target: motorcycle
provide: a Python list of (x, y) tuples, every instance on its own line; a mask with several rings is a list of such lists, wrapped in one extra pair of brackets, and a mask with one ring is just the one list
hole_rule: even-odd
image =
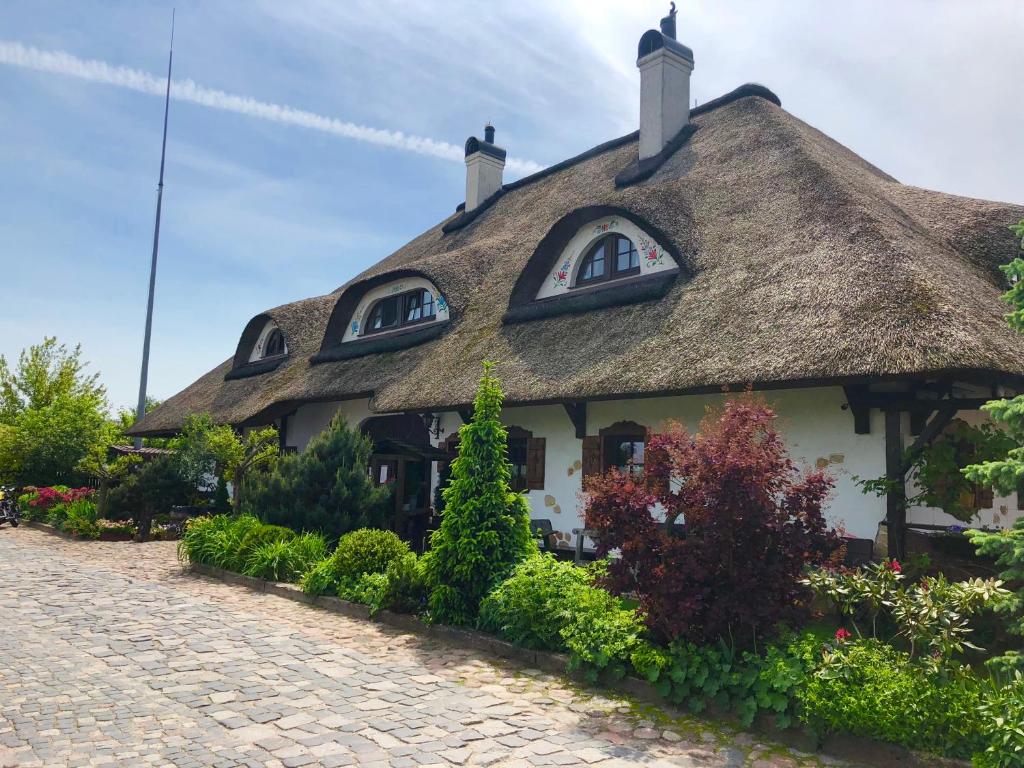
[(14, 494), (14, 489), (10, 487), (0, 487), (0, 525), (6, 522), (10, 523), (12, 527), (18, 527), (20, 515)]

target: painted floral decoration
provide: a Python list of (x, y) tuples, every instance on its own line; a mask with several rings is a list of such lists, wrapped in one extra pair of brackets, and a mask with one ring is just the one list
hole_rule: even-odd
[(358, 334), (359, 329), (359, 325), (358, 321), (354, 320), (351, 323), (351, 330), (353, 334)]
[(593, 234), (598, 235), (607, 231), (617, 229), (619, 225), (617, 219), (610, 219), (612, 220), (595, 225), (593, 230)]
[(659, 266), (663, 265), (664, 254), (658, 246), (652, 241), (647, 238), (641, 238), (638, 243), (640, 252), (643, 256), (648, 267)]
[(449, 308), (446, 300), (444, 296), (438, 294), (435, 298), (435, 300), (438, 310), (445, 311)]
[(571, 257), (566, 259), (554, 275), (553, 279), (556, 286), (561, 287), (566, 286), (571, 266)]

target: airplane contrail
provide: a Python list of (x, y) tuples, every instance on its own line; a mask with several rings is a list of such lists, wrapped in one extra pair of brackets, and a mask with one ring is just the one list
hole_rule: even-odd
[[(462, 163), (464, 159), (464, 149), (447, 142), (391, 130), (375, 128), (307, 111), (205, 87), (189, 79), (172, 81), (171, 99), (194, 103), (210, 108), (241, 114), (260, 119), (303, 127), (351, 139), (394, 148)], [(166, 82), (141, 70), (111, 65), (99, 60), (82, 59), (66, 52), (43, 50), (16, 42), (0, 40), (0, 63), (37, 71), (74, 77), (162, 97)], [(507, 163), (508, 170), (524, 175), (540, 171), (544, 167), (532, 160), (509, 157)]]

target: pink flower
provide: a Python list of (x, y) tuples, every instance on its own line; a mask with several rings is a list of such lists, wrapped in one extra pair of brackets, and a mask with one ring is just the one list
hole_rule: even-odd
[(897, 560), (893, 559), (890, 564), (891, 570), (895, 573), (901, 573), (902, 569), (900, 564)]
[(843, 628), (838, 628), (835, 633), (835, 638), (840, 644), (852, 638), (852, 633)]

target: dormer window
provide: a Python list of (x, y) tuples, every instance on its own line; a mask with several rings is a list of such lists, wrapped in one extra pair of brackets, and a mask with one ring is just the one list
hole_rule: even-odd
[(665, 235), (627, 210), (602, 206), (578, 209), (557, 222), (540, 242), (516, 283), (503, 322), (514, 323), (658, 299), (665, 295), (681, 272), (680, 261)]
[(621, 278), (640, 274), (640, 256), (636, 246), (628, 237), (616, 234), (601, 238), (591, 246), (581, 262), (574, 288), (607, 280)]
[(430, 321), (436, 318), (434, 295), (428, 290), (417, 289), (403, 294), (388, 297), (378, 300), (369, 313), (365, 333), (374, 333), (392, 330), (399, 327)]
[(286, 350), (284, 338), (283, 334), (279, 328), (274, 328), (268, 336), (263, 353), (263, 358), (285, 354)]
[(273, 320), (268, 320), (264, 326), (249, 356), (249, 363), (282, 356), (287, 355), (287, 345), (283, 333)]

